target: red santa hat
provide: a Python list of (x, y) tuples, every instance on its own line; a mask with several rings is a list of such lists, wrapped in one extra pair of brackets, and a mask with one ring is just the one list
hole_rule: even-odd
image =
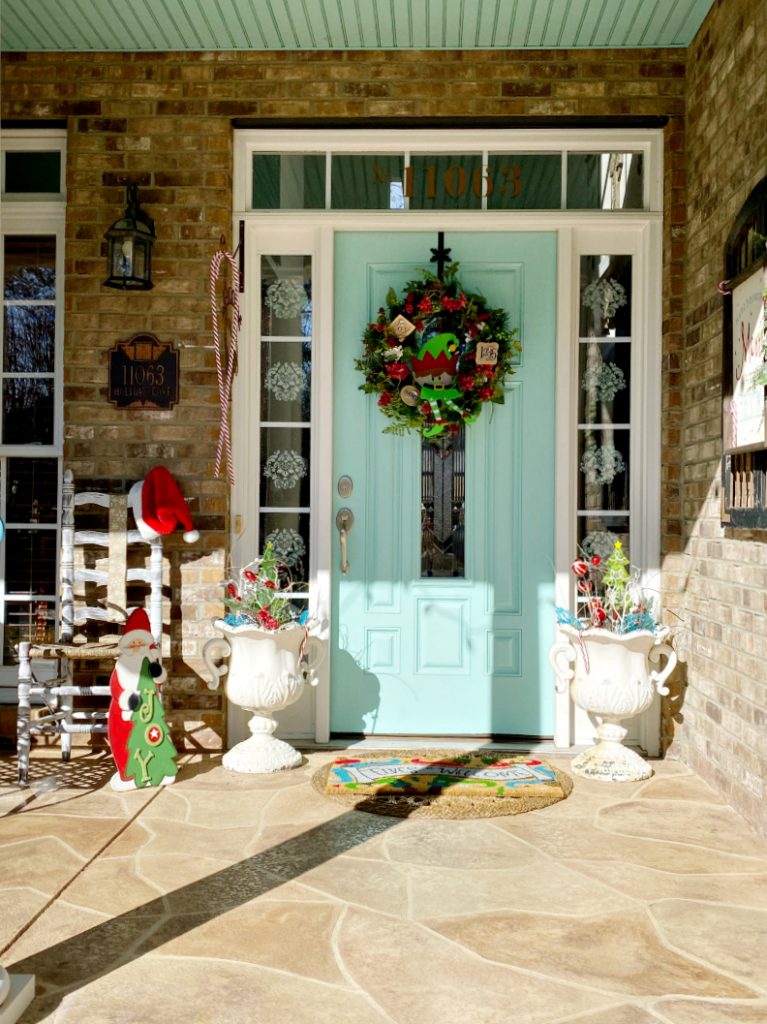
[(194, 528), (189, 510), (178, 484), (167, 469), (160, 465), (150, 470), (145, 479), (134, 484), (129, 493), (129, 499), (139, 532), (144, 539), (151, 540), (161, 535), (171, 534), (178, 526), (184, 527), (183, 539), (188, 543), (193, 543), (199, 540), (199, 532)]

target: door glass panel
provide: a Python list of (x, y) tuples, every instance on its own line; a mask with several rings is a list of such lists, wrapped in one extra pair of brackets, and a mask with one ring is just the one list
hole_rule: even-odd
[(484, 189), (487, 195), (487, 209), (560, 209), (562, 204), (562, 188), (561, 153), (551, 154), (490, 154)]
[(567, 165), (567, 209), (642, 209), (644, 205), (643, 198), (643, 155), (639, 153), (569, 153)]
[(336, 209), (404, 209), (404, 157), (400, 155), (343, 155), (332, 156), (331, 191), (331, 208)]
[(325, 209), (325, 154), (254, 154), (252, 162), (253, 171), (252, 188), (252, 209)]
[(464, 577), (465, 448), (464, 435), (461, 433), (438, 444), (423, 438), (421, 445), (421, 577)]

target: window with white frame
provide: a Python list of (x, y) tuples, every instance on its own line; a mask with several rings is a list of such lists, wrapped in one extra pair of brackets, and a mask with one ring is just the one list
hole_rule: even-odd
[(0, 277), (3, 283), (3, 325), (1, 370), (2, 404), (0, 415), (0, 513), (6, 534), (0, 548), (0, 628), (2, 632), (2, 666), (0, 670), (0, 702), (14, 682), (15, 645), (22, 640), (42, 641), (52, 638), (57, 616), (57, 562), (59, 543), (58, 511), (62, 445), (62, 375), (63, 267), (65, 208), (64, 191), (65, 131), (6, 130), (2, 140), (2, 240), (0, 246)]

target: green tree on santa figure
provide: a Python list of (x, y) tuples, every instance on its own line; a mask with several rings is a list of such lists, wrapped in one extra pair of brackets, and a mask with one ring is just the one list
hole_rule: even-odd
[(125, 771), (126, 778), (133, 780), (137, 788), (171, 784), (174, 780), (178, 770), (175, 760), (178, 755), (170, 737), (156, 683), (150, 671), (149, 661), (145, 659), (140, 672), (138, 691), (139, 703), (132, 717), (132, 729), (127, 742), (128, 754)]

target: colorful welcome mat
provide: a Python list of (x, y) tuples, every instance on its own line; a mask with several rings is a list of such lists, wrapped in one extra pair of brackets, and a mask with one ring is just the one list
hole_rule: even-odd
[(465, 817), (485, 817), (520, 813), (539, 808), (564, 799), (572, 789), (572, 780), (563, 772), (536, 758), (515, 755), (502, 751), (475, 751), (464, 753), (438, 751), (419, 753), (394, 751), (373, 753), (356, 757), (342, 756), (318, 771), (314, 778), (315, 787), (324, 794), (351, 803), (356, 809), (400, 816), (415, 815), (452, 818)]

